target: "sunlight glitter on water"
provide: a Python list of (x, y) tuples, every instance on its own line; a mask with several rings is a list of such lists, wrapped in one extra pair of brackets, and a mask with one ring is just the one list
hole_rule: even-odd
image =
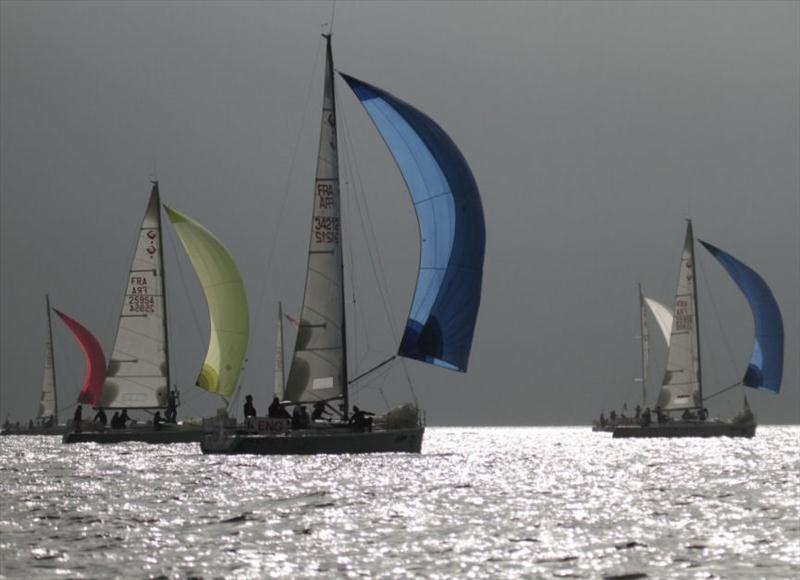
[(660, 578), (695, 576), (792, 577), (800, 565), (800, 508), (798, 504), (800, 427), (762, 427), (752, 440), (614, 440), (585, 428), (428, 428), (422, 455), (322, 456), (300, 457), (203, 456), (195, 445), (148, 446), (143, 444), (62, 446), (59, 438), (4, 437), (0, 449), (2, 508), (0, 519), (2, 574), (7, 577), (89, 577), (105, 576), (230, 577), (328, 577), (335, 575), (382, 577), (519, 577), (546, 576), (595, 577), (637, 573)]

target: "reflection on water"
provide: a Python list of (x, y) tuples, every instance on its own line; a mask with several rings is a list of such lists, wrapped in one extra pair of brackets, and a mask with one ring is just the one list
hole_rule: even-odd
[(688, 576), (793, 577), (800, 569), (800, 427), (761, 427), (755, 439), (614, 440), (585, 428), (471, 428), (428, 428), (422, 455), (323, 456), (299, 457), (203, 456), (195, 444), (148, 446), (144, 444), (62, 446), (60, 438), (6, 437), (0, 441), (0, 571), (6, 577), (106, 577), (110, 576), (231, 577), (364, 575), (374, 577), (626, 577), (684, 578)]

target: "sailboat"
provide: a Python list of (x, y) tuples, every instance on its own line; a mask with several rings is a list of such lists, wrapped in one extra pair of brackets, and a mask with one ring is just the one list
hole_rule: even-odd
[[(363, 375), (353, 378), (348, 371), (343, 252), (337, 128), (335, 78), (330, 35), (326, 33), (326, 60), (319, 148), (313, 196), (314, 201), (304, 294), (292, 360), (284, 386), (281, 354), (276, 357), (276, 397), (295, 405), (325, 405), (339, 415), (336, 422), (311, 422), (306, 428), (288, 429), (287, 420), (275, 417), (256, 418), (254, 432), (226, 428), (222, 422), (201, 441), (203, 453), (303, 454), (322, 453), (420, 452), (425, 427), (417, 406), (410, 404), (376, 422), (372, 429), (359, 428), (359, 415), (349, 416), (349, 387)], [(397, 354), (443, 368), (466, 372), (480, 299), (485, 238), (483, 213), (477, 186), (463, 155), (449, 137), (432, 119), (389, 93), (350, 76), (340, 73), (365, 109), (393, 155), (413, 200), (420, 230), (420, 264), (414, 298)]]
[[(131, 441), (154, 443), (198, 442), (202, 437), (202, 423), (169, 422), (169, 411), (179, 404), (178, 393), (171, 384), (166, 293), (164, 267), (160, 193), (158, 183), (154, 181), (140, 230), (133, 259), (131, 264), (112, 354), (99, 394), (90, 404), (109, 410), (138, 410), (165, 413), (167, 421), (159, 424), (134, 422), (124, 429), (107, 429), (101, 426), (78, 433), (71, 432), (64, 434), (64, 443), (85, 442), (112, 443)], [(214, 236), (191, 218), (164, 206), (188, 254), (203, 287), (208, 304), (211, 321), (211, 334), (207, 356), (196, 384), (210, 392), (227, 395), (235, 389), (247, 341), (247, 308), (240, 276), (230, 255)], [(229, 295), (230, 284), (220, 282), (219, 275), (238, 278), (238, 286), (233, 295)]]
[(668, 346), (673, 316), (669, 308), (654, 299), (645, 296), (643, 292), (641, 282), (638, 286), (640, 332), (638, 337), (640, 342), (641, 377), (633, 380), (641, 384), (641, 403), (638, 407), (636, 415), (632, 417), (623, 415), (606, 418), (602, 413), (599, 420), (593, 421), (592, 430), (596, 432), (612, 432), (617, 426), (626, 425), (635, 425), (639, 423), (640, 413), (647, 405), (647, 378), (648, 374), (650, 345), (647, 315), (648, 310), (655, 319)]
[(46, 307), (47, 331), (45, 345), (44, 373), (37, 415), (35, 420), (28, 427), (17, 427), (6, 424), (0, 434), (5, 435), (56, 435), (63, 434), (66, 429), (66, 425), (59, 425), (56, 378), (53, 345), (51, 311), (49, 295), (45, 295)]
[[(649, 414), (638, 426), (620, 426), (614, 430), (613, 437), (705, 437), (720, 436), (753, 437), (756, 429), (756, 420), (745, 400), (745, 407), (739, 415), (730, 420), (708, 419), (705, 403), (711, 398), (740, 385), (778, 394), (782, 381), (784, 341), (783, 323), (780, 310), (771, 290), (760, 275), (731, 255), (711, 244), (700, 239), (701, 244), (723, 267), (747, 299), (754, 319), (754, 343), (750, 362), (742, 379), (736, 383), (704, 398), (700, 342), (700, 322), (698, 310), (695, 246), (692, 222), (688, 221), (675, 298), (674, 315), (670, 330), (668, 362), (656, 406), (656, 420), (648, 422)], [(672, 417), (676, 412), (682, 412), (680, 418)]]

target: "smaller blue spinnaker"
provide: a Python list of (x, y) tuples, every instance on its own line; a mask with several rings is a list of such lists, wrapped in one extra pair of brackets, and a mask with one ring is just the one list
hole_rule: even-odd
[(703, 245), (722, 265), (748, 300), (753, 315), (755, 335), (752, 356), (742, 382), (746, 386), (778, 393), (782, 380), (784, 345), (784, 331), (781, 313), (773, 294), (761, 276), (734, 257), (709, 243), (699, 240)]
[(365, 108), (396, 161), (411, 195), (417, 215), (420, 232), (420, 262), (415, 294), (399, 351), (399, 355), (454, 370), (466, 371), (480, 301), (485, 243), (485, 225), (479, 191), (466, 160), (449, 136), (430, 118), (420, 111), (382, 90), (352, 77), (341, 74)]

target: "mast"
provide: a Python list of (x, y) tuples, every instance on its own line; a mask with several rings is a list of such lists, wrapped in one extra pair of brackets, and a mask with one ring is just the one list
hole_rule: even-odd
[(642, 407), (646, 408), (646, 390), (647, 368), (647, 341), (646, 334), (647, 330), (646, 325), (646, 317), (645, 304), (642, 290), (641, 283), (638, 283), (638, 287), (640, 307), (640, 330), (641, 360), (642, 376), (641, 380), (642, 386)]
[(696, 264), (695, 256), (693, 228), (691, 219), (688, 219), (688, 234), (690, 238), (691, 266), (692, 274), (694, 277), (693, 291), (695, 328), (695, 337), (697, 348), (697, 377), (699, 397), (699, 408), (703, 408), (702, 371), (700, 344), (699, 315), (699, 309), (697, 289)]
[(277, 330), (275, 355), (274, 386), (274, 396), (283, 400), (285, 388), (285, 376), (283, 346), (283, 319), (282, 304), (279, 300), (278, 307)]
[(54, 424), (58, 425), (58, 413), (57, 392), (56, 383), (55, 362), (55, 358), (53, 352), (53, 337), (52, 333), (51, 310), (49, 298), (49, 294), (46, 294), (47, 319), (50, 349), (50, 354), (49, 352), (53, 386)]
[[(152, 180), (153, 189), (157, 204), (158, 212), (158, 238), (160, 242), (158, 246), (159, 256), (159, 270), (161, 296), (163, 307), (164, 349), (166, 361), (166, 377), (167, 401), (169, 401), (171, 386), (171, 375), (169, 349), (168, 320), (168, 316), (166, 292), (165, 271), (163, 248), (163, 235), (161, 215), (161, 207), (159, 185), (158, 180)], [(176, 406), (179, 406), (179, 401), (175, 400)]]
[[(340, 252), (340, 266), (342, 283), (340, 287), (340, 295), (342, 314), (341, 334), (342, 348), (342, 371), (343, 399), (344, 409), (343, 418), (347, 420), (349, 413), (349, 384), (348, 377), (346, 329), (347, 321), (347, 315), (344, 285), (344, 251)], [(336, 112), (335, 81), (331, 42), (332, 38), (332, 30), (331, 33), (322, 35), (326, 40), (326, 50), (328, 69), (327, 74), (330, 80), (330, 86), (331, 106), (333, 118), (333, 129), (335, 142), (338, 150), (338, 131), (336, 125)], [(340, 239), (342, 235), (341, 217), (340, 220), (339, 230)], [(341, 189), (339, 189), (339, 197), (341, 201)]]

